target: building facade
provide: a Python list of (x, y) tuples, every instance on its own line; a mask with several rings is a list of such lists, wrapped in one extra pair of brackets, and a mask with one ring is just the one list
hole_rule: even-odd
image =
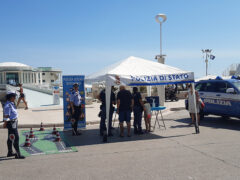
[(232, 64), (231, 66), (226, 69), (223, 73), (224, 76), (231, 76), (235, 75), (236, 76), (240, 76), (240, 64)]
[(36, 84), (34, 85), (43, 84), (50, 84), (59, 83), (61, 82), (62, 72), (61, 70), (54, 69), (50, 67), (46, 67), (34, 68), (30, 66), (21, 63), (13, 62), (2, 62), (4, 63), (0, 63), (0, 84), (8, 84), (17, 85), (18, 83), (25, 84)]

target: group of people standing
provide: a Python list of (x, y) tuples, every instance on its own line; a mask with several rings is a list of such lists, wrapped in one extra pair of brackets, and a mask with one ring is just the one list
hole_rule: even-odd
[[(119, 93), (118, 91), (117, 96), (115, 96), (114, 91), (114, 87), (111, 88), (110, 104), (108, 134), (110, 136), (114, 135), (112, 133), (113, 126), (112, 128), (112, 119), (115, 109), (114, 105), (117, 105), (116, 112), (119, 116), (120, 133), (120, 137), (124, 137), (124, 129), (123, 125), (124, 121), (126, 122), (127, 126), (127, 136), (130, 137), (131, 135), (131, 113), (133, 110), (134, 118), (134, 134), (142, 134), (144, 133), (142, 129), (142, 116), (144, 111), (144, 116), (146, 127), (146, 132), (150, 132), (151, 123), (151, 108), (150, 104), (145, 101), (142, 100), (142, 97), (140, 92), (138, 92), (138, 88), (136, 87), (133, 88), (133, 93), (132, 93), (128, 90), (126, 90), (125, 86), (120, 86)], [(107, 128), (106, 127), (106, 100), (105, 95), (106, 97), (105, 89), (100, 92), (98, 99), (103, 103), (100, 107), (100, 112), (99, 116), (101, 117), (100, 126), (100, 135), (103, 135)]]

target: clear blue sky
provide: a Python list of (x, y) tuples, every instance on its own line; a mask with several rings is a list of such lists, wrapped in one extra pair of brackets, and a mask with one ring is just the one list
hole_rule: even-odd
[(168, 55), (165, 63), (185, 70), (194, 71), (197, 77), (204, 75), (205, 71), (205, 66), (201, 50), (203, 48), (212, 48), (216, 59), (210, 62), (210, 74), (221, 74), (223, 70), (231, 64), (240, 62), (240, 13), (239, 9), (240, 5), (240, 1), (236, 0), (201, 0), (201, 1), (189, 0), (84, 0), (0, 0), (0, 61), (15, 61), (24, 63), (35, 67), (42, 66), (50, 66), (63, 69), (64, 74), (83, 74), (87, 75), (115, 62), (132, 55), (153, 60), (155, 55), (159, 53), (159, 27), (154, 18), (157, 13), (165, 13), (168, 18), (163, 27), (163, 52)]

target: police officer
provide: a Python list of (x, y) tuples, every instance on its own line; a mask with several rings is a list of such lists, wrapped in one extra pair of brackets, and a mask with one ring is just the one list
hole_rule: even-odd
[(72, 112), (72, 116), (74, 120), (74, 122), (72, 122), (72, 135), (74, 136), (76, 135), (77, 136), (82, 134), (77, 131), (78, 127), (78, 122), (80, 118), (82, 112), (81, 109), (81, 105), (82, 99), (80, 93), (78, 89), (79, 89), (79, 87), (78, 83), (75, 83), (73, 86), (73, 90), (70, 97), (70, 101)]
[[(7, 97), (6, 95), (7, 102), (5, 103), (3, 113), (4, 113), (4, 117), (3, 119), (4, 123), (3, 127), (8, 129), (8, 141), (7, 139), (8, 152), (7, 157), (10, 157), (15, 156), (16, 159), (24, 159), (25, 157), (21, 155), (19, 147), (19, 136), (17, 127), (18, 125), (18, 113), (15, 105), (16, 93), (12, 92), (7, 92)], [(14, 146), (16, 153), (17, 154), (13, 153), (12, 146), (12, 145)]]
[(143, 114), (144, 105), (142, 101), (142, 98), (140, 92), (138, 92), (138, 88), (137, 87), (133, 87), (133, 94), (134, 104), (133, 108), (134, 116), (134, 134), (143, 134), (142, 127), (142, 112)]
[[(100, 135), (103, 135), (106, 130), (106, 101), (105, 97), (106, 99), (105, 89), (103, 89), (100, 93), (98, 98), (102, 103), (102, 105), (100, 107), (101, 112), (100, 115), (101, 119), (100, 124)], [(116, 104), (116, 100), (114, 92), (113, 93), (114, 88), (112, 85), (110, 100), (110, 102), (111, 100), (110, 105), (109, 120), (108, 133), (109, 136), (113, 136), (112, 131), (111, 133), (112, 127), (112, 119), (114, 111), (114, 105)]]

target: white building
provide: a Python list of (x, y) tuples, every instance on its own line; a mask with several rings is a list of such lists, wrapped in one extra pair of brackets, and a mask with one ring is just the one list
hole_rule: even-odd
[[(38, 70), (36, 71), (40, 72), (39, 75), (39, 83), (46, 84), (52, 84), (57, 83), (61, 84), (62, 80), (62, 71), (58, 69), (54, 69), (51, 67), (40, 67), (36, 69)], [(40, 79), (41, 76), (41, 81)]]
[(240, 64), (232, 64), (231, 66), (226, 69), (223, 73), (224, 76), (234, 76), (232, 75), (239, 76), (240, 74)]
[(46, 67), (34, 68), (30, 66), (23, 64), (15, 62), (2, 62), (4, 63), (0, 63), (0, 84), (12, 84), (14, 85), (19, 83), (26, 84), (36, 84), (34, 85), (43, 84), (53, 84), (58, 82), (59, 83), (61, 82), (62, 72), (61, 70), (50, 68), (52, 67)]

